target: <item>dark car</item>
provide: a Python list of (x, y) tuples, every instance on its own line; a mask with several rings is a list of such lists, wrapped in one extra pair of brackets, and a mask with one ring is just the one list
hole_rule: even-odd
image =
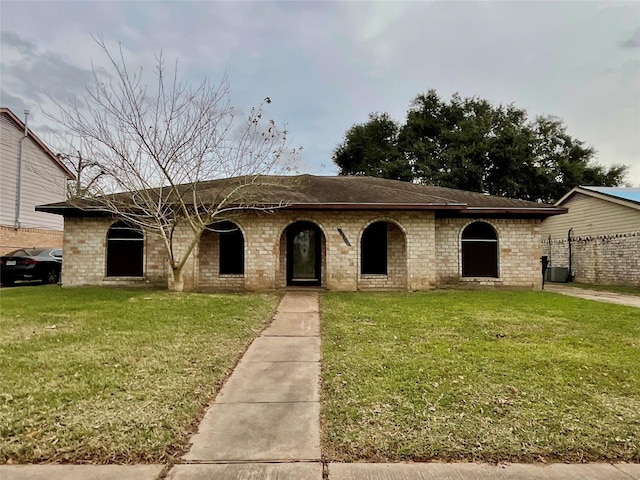
[(23, 248), (0, 257), (0, 281), (5, 286), (10, 286), (19, 280), (23, 280), (32, 281), (37, 280), (46, 284), (57, 283), (60, 277), (62, 262), (62, 249), (58, 248)]

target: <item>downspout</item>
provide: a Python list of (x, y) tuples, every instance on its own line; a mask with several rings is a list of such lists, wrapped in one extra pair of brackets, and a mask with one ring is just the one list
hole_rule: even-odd
[(28, 122), (29, 110), (24, 110), (25, 118), (25, 125), (24, 134), (21, 138), (19, 143), (19, 147), (18, 168), (17, 174), (16, 197), (15, 212), (14, 229), (20, 229), (20, 216), (21, 198), (22, 176), (23, 153), (24, 147), (23, 148), (24, 141), (28, 136)]
[(572, 265), (572, 240), (571, 236), (572, 232), (572, 228), (570, 228), (567, 235), (568, 247), (568, 256), (569, 254), (568, 263), (568, 275), (566, 281), (568, 282), (572, 282), (573, 280)]

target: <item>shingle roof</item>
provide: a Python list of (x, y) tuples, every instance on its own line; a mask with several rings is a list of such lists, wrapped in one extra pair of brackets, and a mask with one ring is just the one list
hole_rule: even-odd
[[(544, 216), (565, 213), (565, 209), (545, 204), (441, 187), (417, 184), (380, 178), (360, 176), (322, 176), (301, 175), (297, 176), (261, 176), (256, 186), (251, 187), (248, 200), (255, 204), (268, 205), (286, 204), (286, 208), (301, 209), (384, 209), (419, 210), (447, 210), (470, 213), (475, 212), (522, 214)], [(246, 176), (237, 178), (206, 181), (198, 184), (197, 193), (203, 200), (214, 201), (234, 186), (246, 182)], [(82, 204), (65, 202), (37, 207), (37, 210), (60, 214), (71, 213), (70, 210), (88, 209), (97, 204), (89, 200)], [(185, 191), (191, 188), (188, 184), (184, 186)], [(117, 194), (124, 198), (127, 194)]]

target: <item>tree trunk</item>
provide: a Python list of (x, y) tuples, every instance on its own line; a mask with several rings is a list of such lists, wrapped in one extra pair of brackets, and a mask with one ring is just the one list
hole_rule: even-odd
[(184, 284), (183, 269), (181, 268), (172, 267), (173, 281), (169, 285), (169, 290), (176, 292), (183, 292), (184, 288)]

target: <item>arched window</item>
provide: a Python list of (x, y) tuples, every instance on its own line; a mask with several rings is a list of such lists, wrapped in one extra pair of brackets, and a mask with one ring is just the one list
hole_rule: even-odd
[(462, 277), (498, 277), (498, 242), (497, 233), (491, 225), (485, 222), (475, 222), (468, 225), (462, 233)]
[(387, 259), (387, 222), (381, 221), (370, 224), (363, 233), (361, 241), (361, 274), (379, 274), (386, 275), (388, 270)]
[(238, 226), (232, 222), (224, 221), (215, 225), (214, 229), (219, 232), (219, 274), (223, 275), (228, 274), (244, 274), (244, 238), (242, 233)]
[(111, 226), (107, 234), (107, 249), (106, 276), (111, 277), (115, 276), (122, 277), (138, 277), (143, 276), (143, 262), (144, 236), (142, 231), (139, 227), (131, 225), (123, 221), (119, 221)]

